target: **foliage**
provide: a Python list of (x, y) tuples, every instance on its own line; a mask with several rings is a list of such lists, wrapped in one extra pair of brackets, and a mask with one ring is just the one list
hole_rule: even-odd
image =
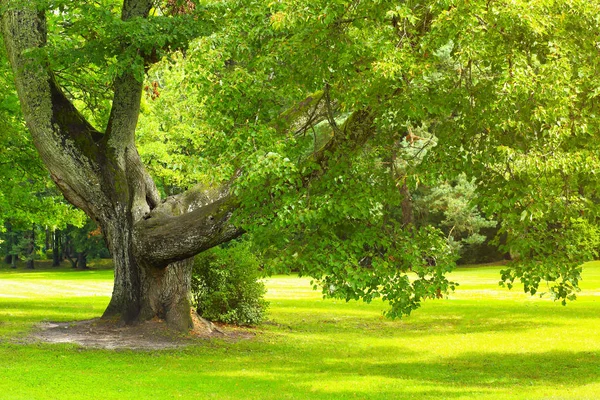
[[(443, 277), (453, 263), (441, 238), (450, 235), (455, 241), (479, 242), (478, 229), (491, 224), (480, 217), (479, 212), (501, 222), (500, 234), (508, 239), (504, 250), (520, 248), (521, 257), (507, 276), (535, 284), (524, 271), (555, 284), (559, 299), (572, 295), (579, 263), (594, 256), (596, 216), (594, 201), (597, 146), (585, 138), (596, 133), (594, 114), (595, 51), (594, 6), (580, 0), (568, 7), (544, 1), (501, 3), (455, 1), (424, 3), (295, 1), (285, 3), (232, 1), (214, 33), (192, 42), (186, 54), (174, 55), (150, 71), (148, 83), (159, 82), (160, 99), (148, 94), (140, 125), (141, 152), (155, 174), (186, 188), (193, 180), (228, 181), (238, 170), (244, 172), (235, 189), (242, 202), (237, 221), (256, 236), (273, 270), (298, 269), (323, 287), (323, 294), (347, 299), (386, 297), (392, 302), (391, 316), (411, 312), (423, 297), (434, 297), (455, 286)], [(358, 109), (372, 112), (376, 134), (360, 152), (351, 152), (324, 171), (310, 162), (310, 155)], [(397, 190), (398, 180), (432, 188), (434, 206), (447, 213), (440, 227), (404, 229), (396, 215), (401, 199)], [(336, 119), (291, 132), (276, 130), (292, 105), (326, 88)], [(470, 195), (449, 201), (435, 200), (444, 191), (453, 192), (443, 181), (456, 181)], [(423, 272), (424, 293), (409, 284), (405, 273), (415, 268)], [(587, 232), (591, 233), (584, 242), (563, 243)], [(562, 236), (562, 229), (548, 230), (551, 225), (580, 232)], [(570, 223), (585, 209), (584, 222)], [(420, 140), (402, 140), (414, 132)], [(563, 278), (573, 287), (563, 288)], [(473, 178), (481, 187), (470, 187)], [(532, 237), (534, 231), (547, 233)]]
[[(333, 123), (340, 129), (354, 121), (351, 114), (359, 107), (373, 107), (372, 101), (362, 93), (356, 95), (362, 99), (343, 99), (358, 82), (375, 97), (380, 88), (366, 86), (363, 74), (355, 74), (349, 67), (359, 55), (355, 53), (361, 45), (369, 55), (364, 62), (366, 66), (380, 54), (379, 47), (364, 47), (363, 40), (372, 27), (356, 21), (360, 28), (337, 24), (335, 18), (325, 24), (315, 14), (306, 18), (310, 26), (277, 24), (278, 11), (273, 9), (267, 18), (259, 5), (233, 1), (219, 28), (213, 35), (195, 40), (184, 54), (175, 54), (149, 71), (148, 87), (158, 87), (159, 97), (153, 90), (145, 96), (138, 134), (141, 154), (158, 180), (175, 183), (162, 185), (167, 194), (172, 194), (196, 181), (227, 182), (241, 169), (244, 173), (235, 183), (234, 191), (242, 202), (235, 221), (253, 234), (272, 271), (295, 269), (313, 277), (326, 296), (369, 301), (382, 296), (393, 304), (389, 316), (399, 316), (417, 308), (421, 299), (442, 296), (455, 285), (443, 277), (452, 267), (453, 259), (440, 231), (428, 227), (405, 231), (402, 225), (390, 217), (390, 209), (400, 202), (393, 172), (385, 163), (397, 146), (389, 144), (402, 140), (402, 133), (386, 128), (382, 136), (361, 153), (354, 151), (324, 169), (309, 160), (313, 153), (336, 132)], [(327, 95), (336, 110), (332, 120), (305, 129), (282, 131), (278, 128), (295, 104), (309, 96), (319, 97), (325, 82), (328, 88)], [(385, 25), (385, 12), (369, 5), (366, 10), (350, 10), (351, 14), (366, 11), (381, 25)], [(412, 283), (406, 273), (419, 270), (419, 279)], [(335, 13), (344, 14), (344, 8), (336, 6)], [(336, 56), (331, 58), (331, 46), (336, 47)], [(343, 60), (345, 68), (332, 65)], [(318, 8), (324, 4), (310, 4), (309, 8)], [(353, 36), (351, 45), (343, 38)], [(307, 180), (311, 174), (320, 177)]]
[(264, 284), (259, 279), (259, 260), (250, 250), (247, 242), (237, 242), (224, 248), (216, 247), (195, 257), (192, 278), (192, 288), (193, 304), (201, 316), (209, 320), (239, 325), (255, 325), (262, 322), (268, 303), (262, 298), (266, 292)]
[(500, 232), (508, 239), (503, 250), (517, 252), (521, 256), (509, 266), (502, 277), (510, 283), (519, 278), (529, 293), (536, 294), (541, 283), (548, 282), (550, 292), (562, 300), (574, 298), (582, 261), (597, 257), (598, 239), (597, 181), (596, 174), (599, 147), (593, 144), (598, 133), (594, 88), (597, 78), (598, 58), (593, 56), (598, 35), (597, 3), (575, 1), (568, 4), (540, 1), (532, 2), (458, 4), (443, 13), (444, 19), (435, 24), (435, 46), (451, 44), (451, 51), (442, 61), (457, 73), (436, 83), (435, 97), (446, 91), (454, 96), (443, 96), (453, 116), (438, 126), (437, 134), (447, 147), (447, 153), (438, 155), (463, 168), (472, 168), (482, 186), (477, 199), (484, 213), (501, 221)]
[(146, 59), (159, 60), (164, 56), (177, 49), (185, 49), (190, 38), (210, 32), (216, 11), (208, 12), (207, 6), (197, 5), (193, 14), (174, 12), (172, 1), (157, 1), (148, 19), (136, 18), (125, 21), (121, 20), (121, 11), (122, 1), (104, 0), (91, 2), (83, 1), (58, 0), (54, 1), (38, 0), (38, 8), (49, 10), (46, 17), (50, 19), (48, 35), (50, 44), (41, 50), (39, 56), (47, 60), (59, 81), (76, 105), (91, 122), (99, 128), (104, 129), (108, 121), (111, 104), (111, 92), (110, 87), (115, 78), (131, 72), (141, 81), (144, 76)]

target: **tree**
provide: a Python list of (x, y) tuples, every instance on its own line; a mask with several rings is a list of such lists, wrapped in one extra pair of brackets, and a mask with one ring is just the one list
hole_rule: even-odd
[(459, 176), (455, 182), (440, 182), (433, 187), (422, 190), (416, 201), (418, 210), (424, 215), (422, 223), (426, 223), (438, 226), (447, 234), (449, 242), (462, 256), (466, 248), (483, 244), (488, 238), (482, 233), (483, 229), (496, 227), (497, 222), (484, 217), (474, 204), (477, 186), (474, 181), (468, 181), (464, 174)]
[[(23, 114), (41, 158), (64, 196), (100, 224), (115, 264), (115, 286), (105, 317), (119, 316), (127, 324), (159, 316), (176, 329), (186, 330), (191, 325), (189, 296), (191, 256), (250, 231), (262, 250), (314, 277), (327, 294), (348, 299), (381, 297), (392, 305), (390, 315), (397, 316), (417, 308), (422, 299), (441, 296), (454, 286), (444, 277), (454, 262), (442, 232), (432, 227), (416, 227), (393, 218), (390, 210), (401, 208), (407, 190), (399, 190), (396, 172), (389, 166), (413, 123), (432, 122), (430, 130), (439, 143), (411, 178), (426, 180), (467, 170), (480, 177), (497, 171), (487, 188), (501, 191), (530, 186), (538, 170), (530, 164), (544, 159), (548, 145), (566, 155), (591, 151), (577, 139), (592, 126), (592, 106), (582, 100), (593, 92), (583, 78), (573, 73), (564, 82), (554, 79), (582, 64), (578, 72), (591, 79), (595, 64), (595, 46), (584, 38), (594, 32), (593, 7), (582, 1), (569, 10), (541, 1), (530, 7), (527, 2), (502, 3), (455, 1), (397, 3), (392, 1), (191, 2), (136, 0), (87, 2), (2, 0), (2, 33), (13, 70)], [(178, 140), (184, 149), (201, 150), (189, 171), (207, 167), (196, 186), (184, 181), (157, 185), (139, 156), (135, 135), (144, 89), (143, 76), (155, 62), (163, 61), (166, 76), (180, 57), (181, 69), (197, 67), (174, 101), (180, 118), (192, 118)], [(557, 240), (549, 236), (535, 236), (518, 250), (525, 256), (535, 253), (529, 266), (535, 279), (559, 280), (558, 298), (567, 297), (578, 281), (576, 263), (591, 256), (595, 240), (571, 247), (583, 230), (594, 234), (594, 218), (573, 220), (573, 206), (543, 200), (550, 210), (527, 232), (539, 234), (557, 221), (572, 234), (553, 260), (562, 266), (543, 270), (545, 251), (531, 252), (540, 240)], [(522, 239), (524, 230), (512, 216), (527, 203), (516, 198), (504, 207), (489, 199), (487, 215), (508, 214), (500, 218), (511, 237)], [(164, 112), (165, 124), (145, 125), (140, 136), (172, 134), (176, 120)], [(546, 194), (584, 184), (583, 175), (569, 175), (568, 186), (554, 180), (543, 186)], [(519, 159), (519, 178), (499, 171), (509, 155)], [(155, 101), (166, 83), (149, 81), (145, 92)], [(531, 87), (525, 77), (532, 69), (537, 77), (550, 76)], [(571, 89), (575, 103), (558, 98), (558, 91)], [(556, 122), (566, 120), (577, 126), (572, 134)], [(587, 117), (585, 121), (574, 117), (574, 105)], [(537, 109), (526, 101), (533, 92)], [(215, 169), (206, 166), (213, 160), (221, 161)], [(555, 43), (565, 46), (557, 54)], [(579, 34), (568, 36), (573, 26)], [(569, 146), (571, 136), (579, 145)]]
[(87, 269), (87, 264), (88, 256), (95, 258), (99, 258), (106, 249), (102, 240), (102, 234), (100, 229), (89, 218), (84, 225), (80, 227), (70, 225), (60, 233), (62, 237), (61, 240), (63, 245), (61, 250), (62, 254), (70, 263), (73, 268), (83, 269)]

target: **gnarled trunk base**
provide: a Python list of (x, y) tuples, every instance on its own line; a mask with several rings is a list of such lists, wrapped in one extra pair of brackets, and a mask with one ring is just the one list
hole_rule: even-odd
[(121, 261), (124, 259), (115, 260), (115, 285), (110, 303), (102, 317), (108, 319), (117, 317), (125, 324), (135, 324), (157, 318), (165, 321), (171, 329), (184, 332), (194, 328), (191, 313), (191, 300), (190, 289), (193, 258), (188, 259), (170, 264), (165, 268), (158, 268), (138, 262), (130, 254), (129, 259), (133, 262), (125, 263)]
[(169, 264), (166, 268), (162, 269), (149, 267), (142, 270), (141, 305), (139, 320), (147, 320), (156, 317), (164, 319), (171, 328), (180, 331), (187, 331), (193, 327), (192, 319), (190, 314), (191, 304), (191, 277), (193, 258)]

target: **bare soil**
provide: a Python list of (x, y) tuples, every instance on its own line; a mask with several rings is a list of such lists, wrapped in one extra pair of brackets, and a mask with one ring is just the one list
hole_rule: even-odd
[(179, 348), (196, 344), (204, 340), (215, 338), (230, 340), (248, 339), (254, 337), (255, 333), (252, 329), (235, 327), (223, 325), (216, 326), (208, 321), (195, 317), (193, 330), (187, 334), (171, 331), (162, 320), (153, 320), (134, 325), (121, 325), (113, 321), (98, 319), (70, 322), (44, 322), (37, 325), (35, 329), (25, 341), (29, 343), (34, 342), (57, 343), (72, 343), (88, 348), (111, 349), (158, 350)]

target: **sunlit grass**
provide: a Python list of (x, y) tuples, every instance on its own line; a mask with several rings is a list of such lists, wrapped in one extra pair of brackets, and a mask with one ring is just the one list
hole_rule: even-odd
[(87, 319), (99, 316), (110, 299), (112, 272), (108, 270), (72, 271), (67, 269), (32, 272), (0, 271), (0, 399), (161, 399), (165, 398), (232, 399), (352, 399), (356, 398), (399, 399), (597, 399), (600, 395), (600, 263), (589, 263), (584, 268), (582, 288), (577, 300), (565, 307), (548, 299), (531, 298), (517, 289), (509, 291), (497, 285), (500, 266), (459, 269), (451, 277), (462, 284), (448, 299), (427, 302), (411, 316), (400, 321), (391, 321), (381, 317), (384, 306), (380, 301), (371, 304), (326, 300), (310, 289), (309, 280), (279, 275), (268, 280), (270, 308), (269, 321), (255, 330), (256, 337), (234, 343), (212, 340), (185, 349), (148, 352), (91, 350), (72, 345), (18, 344), (14, 341), (25, 335), (36, 322)]

